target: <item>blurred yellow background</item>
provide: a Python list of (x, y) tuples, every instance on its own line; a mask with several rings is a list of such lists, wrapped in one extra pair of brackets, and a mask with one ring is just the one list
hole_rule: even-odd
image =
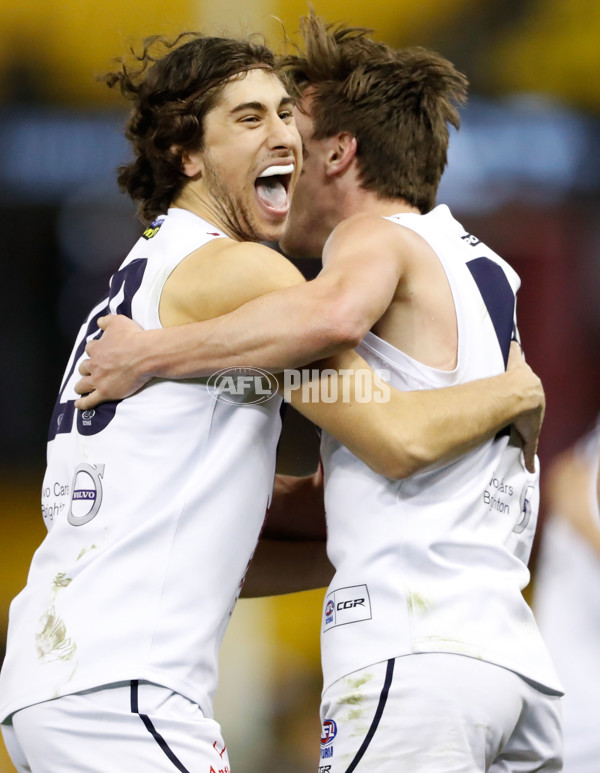
[[(491, 92), (533, 91), (551, 94), (587, 109), (597, 110), (600, 104), (600, 81), (594, 77), (600, 64), (600, 4), (592, 0), (423, 0), (419, 3), (349, 0), (342, 5), (332, 0), (319, 0), (313, 4), (317, 12), (332, 21), (341, 20), (373, 28), (381, 39), (395, 45), (418, 44), (435, 46), (459, 65), (467, 63), (470, 79)], [(4, 0), (0, 20), (0, 98), (6, 98), (17, 79), (29, 79), (29, 84), (42, 89), (45, 98), (62, 103), (106, 103), (119, 98), (93, 81), (93, 75), (106, 69), (110, 60), (147, 35), (161, 33), (171, 37), (185, 29), (201, 29), (211, 34), (235, 34), (254, 31), (263, 33), (274, 47), (280, 46), (280, 21), (293, 39), (299, 16), (307, 12), (309, 4), (301, 0), (221, 0), (217, 2), (173, 0), (167, 6), (158, 0), (122, 2), (118, 0)]]

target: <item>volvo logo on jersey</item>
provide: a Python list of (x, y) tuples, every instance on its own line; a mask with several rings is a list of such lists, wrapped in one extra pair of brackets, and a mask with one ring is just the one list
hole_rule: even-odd
[(71, 500), (67, 517), (68, 522), (74, 526), (79, 526), (89, 522), (96, 516), (102, 503), (102, 478), (104, 474), (105, 464), (95, 465), (83, 463), (76, 467), (71, 487)]
[(335, 721), (327, 718), (323, 723), (322, 728), (320, 745), (321, 743), (321, 748), (320, 753), (321, 759), (326, 759), (333, 756), (333, 741), (337, 733), (337, 727)]
[(324, 613), (324, 632), (337, 626), (371, 619), (372, 617), (369, 593), (367, 585), (351, 586), (337, 589), (328, 594), (325, 602)]

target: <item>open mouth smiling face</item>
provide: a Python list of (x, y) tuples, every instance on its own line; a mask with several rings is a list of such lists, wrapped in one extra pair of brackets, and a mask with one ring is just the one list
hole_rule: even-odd
[(302, 160), (301, 142), (293, 114), (293, 102), (277, 75), (260, 70), (247, 72), (242, 78), (232, 80), (224, 89), (217, 104), (205, 117), (205, 147), (196, 154), (200, 176), (192, 185), (195, 192), (195, 210), (237, 240), (278, 241), (282, 236), (291, 204), (291, 196), (300, 172)]

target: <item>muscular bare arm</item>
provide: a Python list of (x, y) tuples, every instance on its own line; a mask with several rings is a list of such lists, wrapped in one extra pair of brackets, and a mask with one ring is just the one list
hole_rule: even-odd
[(104, 332), (102, 339), (88, 344), (87, 351), (91, 358), (82, 367), (83, 378), (76, 387), (78, 392), (87, 396), (78, 401), (77, 407), (84, 410), (104, 401), (128, 396), (153, 377), (176, 378), (203, 377), (225, 367), (259, 367), (275, 372), (304, 365), (356, 346), (389, 305), (398, 282), (400, 267), (397, 262), (386, 257), (385, 245), (378, 240), (378, 250), (366, 260), (364, 254), (369, 247), (357, 245), (355, 254), (340, 259), (337, 245), (346, 235), (342, 224), (332, 236), (325, 247), (323, 270), (314, 280), (260, 293), (260, 296), (221, 315), (205, 315), (202, 322), (167, 329), (144, 331), (125, 317), (105, 317), (98, 321)]
[(512, 420), (506, 414), (506, 390), (510, 392), (512, 401), (521, 403), (520, 430), (524, 436), (525, 465), (532, 471), (543, 414), (543, 391), (539, 381), (522, 359), (517, 344), (512, 344), (510, 369), (500, 377), (475, 381), (444, 389), (405, 392), (389, 388), (389, 399), (379, 403), (374, 400), (362, 401), (361, 387), (357, 378), (345, 380), (343, 373), (373, 372), (353, 349), (320, 362), (316, 380), (322, 379), (324, 373), (329, 373), (339, 384), (324, 391), (348, 398), (331, 403), (312, 399), (322, 391), (318, 387), (304, 392), (300, 386), (284, 395), (300, 413), (331, 434), (379, 474), (395, 479), (408, 477), (435, 464), (451, 461), (491, 438)]

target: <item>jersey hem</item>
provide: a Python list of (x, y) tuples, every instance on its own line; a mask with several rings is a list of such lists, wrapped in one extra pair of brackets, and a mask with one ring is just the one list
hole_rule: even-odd
[(565, 694), (561, 683), (557, 676), (549, 679), (541, 679), (521, 670), (516, 666), (511, 667), (488, 657), (484, 657), (480, 654), (471, 654), (467, 652), (457, 652), (456, 650), (435, 648), (430, 649), (420, 648), (411, 651), (377, 656), (373, 660), (363, 661), (340, 673), (334, 673), (331, 677), (323, 679), (322, 695), (336, 682), (358, 671), (375, 665), (402, 657), (425, 654), (445, 654), (475, 659), (512, 672), (542, 692), (549, 692), (554, 695), (561, 696)]
[(162, 671), (155, 671), (151, 669), (142, 671), (112, 672), (102, 676), (73, 682), (63, 689), (45, 690), (37, 690), (26, 693), (12, 700), (0, 705), (0, 724), (4, 724), (17, 712), (30, 706), (78, 693), (87, 690), (100, 688), (120, 682), (128, 682), (132, 680), (148, 681), (177, 693), (197, 704), (206, 718), (214, 718), (212, 702), (207, 692), (194, 689), (189, 683), (166, 676)]

